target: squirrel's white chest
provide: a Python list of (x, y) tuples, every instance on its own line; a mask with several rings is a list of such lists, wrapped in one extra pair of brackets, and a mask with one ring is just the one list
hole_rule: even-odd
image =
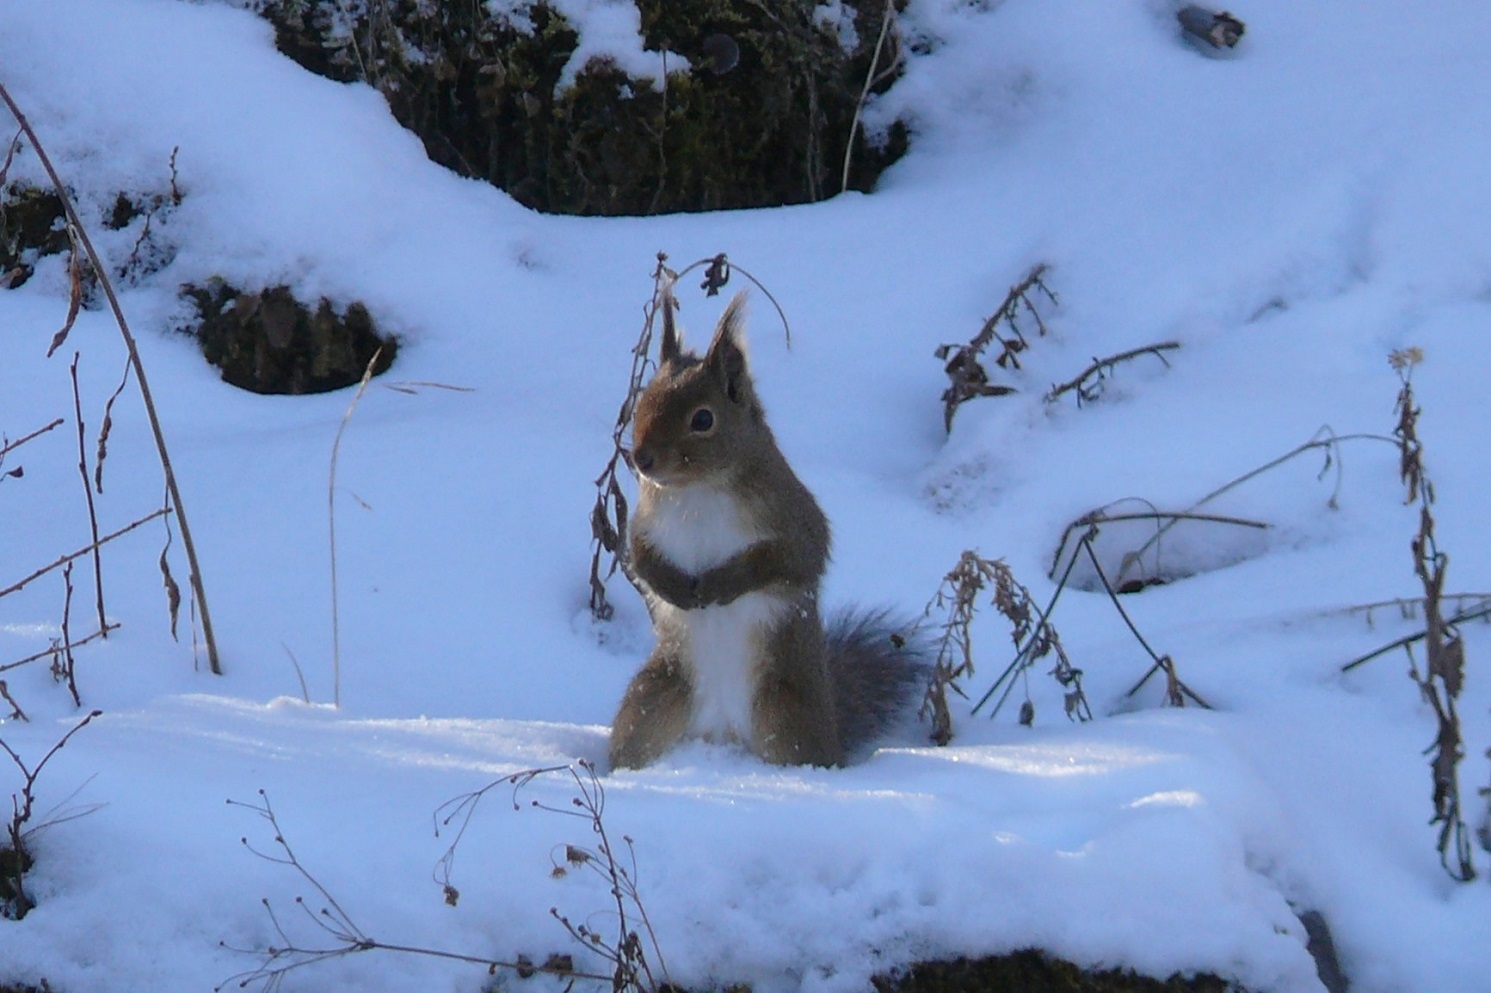
[(784, 606), (781, 598), (761, 591), (744, 595), (729, 604), (684, 611), (662, 603), (657, 609), (671, 613), (670, 623), (683, 632), (686, 643), (684, 654), (692, 670), (693, 700), (689, 734), (709, 740), (738, 742), (750, 745), (753, 738), (753, 705), (770, 629)]
[[(780, 596), (759, 591), (745, 594), (729, 604), (685, 611), (658, 600), (654, 605), (659, 622), (684, 635), (684, 655), (692, 669), (694, 699), (689, 733), (710, 740), (752, 742), (752, 713), (756, 684), (769, 631), (786, 605)], [(762, 538), (730, 491), (696, 485), (674, 489), (660, 488), (652, 497), (649, 513), (638, 523), (652, 547), (687, 572), (697, 575), (728, 560)]]
[(710, 486), (696, 485), (684, 487), (658, 487), (647, 495), (648, 512), (636, 522), (652, 547), (685, 571), (696, 575), (724, 562), (762, 537), (748, 520), (739, 502), (730, 491)]

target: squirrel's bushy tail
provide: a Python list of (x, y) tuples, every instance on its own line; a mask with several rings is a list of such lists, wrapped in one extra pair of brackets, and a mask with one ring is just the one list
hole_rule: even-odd
[(925, 686), (931, 667), (931, 654), (924, 640), (913, 635), (901, 638), (908, 626), (894, 624), (887, 610), (843, 609), (835, 612), (826, 623), (825, 636), (829, 674), (834, 689), (838, 728), (845, 757), (851, 762), (862, 757), (866, 747), (904, 722), (910, 715), (915, 697)]

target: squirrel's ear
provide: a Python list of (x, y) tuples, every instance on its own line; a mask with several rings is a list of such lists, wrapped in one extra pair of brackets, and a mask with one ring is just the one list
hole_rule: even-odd
[(720, 319), (704, 361), (711, 373), (732, 401), (739, 401), (743, 392), (742, 386), (748, 384), (747, 352), (744, 325), (744, 314), (746, 295), (743, 290), (733, 298)]
[(682, 341), (676, 327), (674, 312), (677, 306), (670, 287), (663, 289), (660, 304), (663, 317), (662, 337), (660, 347), (660, 359), (663, 364), (677, 359), (682, 355)]

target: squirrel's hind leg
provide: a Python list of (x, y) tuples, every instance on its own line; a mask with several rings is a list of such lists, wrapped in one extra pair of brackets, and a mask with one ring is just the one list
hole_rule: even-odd
[(841, 765), (844, 757), (839, 735), (828, 673), (822, 659), (821, 637), (816, 637), (816, 618), (811, 624), (791, 625), (772, 634), (773, 641), (794, 640), (806, 643), (793, 645), (773, 644), (766, 653), (767, 661), (758, 677), (753, 704), (753, 748), (762, 759), (773, 764), (830, 766)]
[(653, 762), (678, 742), (687, 731), (691, 717), (692, 693), (683, 664), (674, 656), (659, 648), (631, 681), (613, 722), (609, 748), (611, 768), (641, 768)]

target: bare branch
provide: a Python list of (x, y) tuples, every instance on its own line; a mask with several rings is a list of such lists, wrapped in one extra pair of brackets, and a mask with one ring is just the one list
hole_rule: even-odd
[[(70, 368), (77, 432), (79, 462), (78, 467), (82, 480), (88, 512), (92, 544), (92, 559), (99, 630), (107, 632), (107, 619), (105, 613), (98, 523), (92, 489), (90, 485), (85, 446), (85, 427), (82, 415), (77, 370), (81, 353), (76, 352)], [(69, 580), (68, 587), (69, 603), (72, 588)]]
[(171, 508), (163, 507), (109, 534), (103, 536), (96, 542), (61, 557), (52, 563), (39, 569), (22, 579), (0, 590), (0, 598), (18, 591), (36, 579), (74, 560), (90, 553), (97, 547), (108, 543), (157, 518), (172, 512)]
[(1166, 341), (1121, 352), (1102, 359), (1094, 358), (1091, 365), (1071, 380), (1053, 387), (1044, 397), (1045, 402), (1053, 403), (1066, 393), (1076, 391), (1079, 404), (1095, 400), (1100, 392), (1098, 386), (1086, 386), (1087, 380), (1096, 376), (1100, 382), (1119, 364), (1147, 354), (1152, 354), (1168, 365), (1163, 353), (1180, 348), (1180, 342)]
[(7, 454), (39, 436), (52, 430), (66, 422), (64, 418), (56, 418), (50, 423), (24, 436), (13, 442), (6, 442), (0, 446), (0, 461)]
[(4, 85), (0, 83), (0, 97), (15, 118), (51, 181), (63, 206), (69, 222), (90, 261), (115, 318), (125, 344), (147, 414), (170, 497), (181, 530), (190, 570), (190, 580), (196, 604), (200, 612), (210, 669), (215, 674), (221, 674), (222, 668), (210, 618), (195, 547), (187, 522), (179, 488), (166, 445), (163, 432), (136, 343), (105, 267), (78, 215), (65, 186), (31, 125)]

